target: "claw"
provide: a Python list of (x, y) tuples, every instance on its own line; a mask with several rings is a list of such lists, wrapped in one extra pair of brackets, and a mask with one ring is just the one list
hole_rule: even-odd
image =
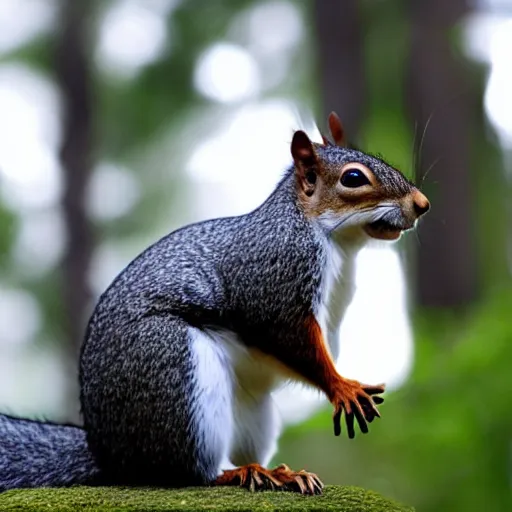
[(300, 490), (301, 494), (306, 494), (306, 488), (303, 481), (301, 477), (297, 475), (294, 479), (298, 486)]
[(310, 476), (308, 473), (303, 470), (302, 469), (299, 473), (300, 475), (304, 475), (304, 479), (308, 487), (311, 494), (315, 494), (315, 489), (313, 476)]
[(314, 484), (310, 478), (306, 478), (306, 482), (308, 486), (309, 490), (311, 494), (316, 494), (316, 490)]
[(341, 407), (340, 407), (335, 410), (335, 412), (333, 417), (334, 427), (334, 435), (336, 436), (340, 436), (341, 432), (341, 417), (342, 411)]
[(354, 415), (351, 413), (346, 412), (345, 415), (345, 422), (347, 427), (347, 431), (349, 439), (353, 439), (355, 437), (354, 422)]
[(360, 430), (364, 435), (369, 432), (368, 423), (370, 423), (377, 417), (381, 416), (376, 404), (382, 403), (384, 399), (378, 395), (384, 392), (386, 386), (382, 385), (374, 386), (362, 385), (356, 381), (344, 379), (333, 400), (335, 407), (335, 411), (333, 417), (335, 437), (341, 435), (341, 417), (344, 411), (348, 437), (351, 439), (355, 437), (354, 418), (356, 419)]
[(257, 471), (253, 471), (252, 473), (252, 477), (254, 481), (259, 485), (257, 486), (263, 487), (263, 481), (260, 477)]
[[(369, 430), (367, 425), (366, 420), (368, 420), (368, 417), (366, 417), (365, 413), (360, 403), (359, 402), (355, 402), (355, 407), (354, 414), (355, 416), (361, 431), (363, 434), (368, 433)], [(370, 422), (374, 418), (370, 416)]]
[(385, 385), (381, 383), (381, 385), (372, 386), (368, 385), (363, 385), (362, 387), (363, 391), (370, 395), (380, 394), (384, 393), (385, 389)]

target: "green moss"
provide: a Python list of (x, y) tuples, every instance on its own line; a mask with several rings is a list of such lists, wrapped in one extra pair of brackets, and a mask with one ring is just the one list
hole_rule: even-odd
[(326, 486), (323, 496), (302, 496), (294, 493), (269, 491), (253, 493), (237, 488), (192, 488), (176, 490), (150, 489), (107, 488), (79, 487), (68, 489), (51, 489), (17, 490), (9, 491), (0, 495), (0, 508), (1, 512), (16, 511), (30, 511), (53, 510), (65, 512), (78, 511), (83, 512), (96, 511), (139, 512), (211, 510), (252, 511), (270, 511), (274, 510), (297, 511), (321, 511), (336, 510), (342, 512), (413, 512), (413, 508), (404, 506), (370, 491), (355, 487)]

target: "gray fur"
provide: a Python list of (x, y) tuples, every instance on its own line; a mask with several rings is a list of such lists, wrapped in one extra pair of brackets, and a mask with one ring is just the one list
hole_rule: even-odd
[[(88, 445), (97, 465), (90, 458), (82, 430), (59, 426), (25, 423), (4, 418), (0, 424), (0, 487), (55, 485), (84, 482), (89, 477), (99, 476), (102, 483), (173, 485), (207, 484), (215, 478), (220, 463), (218, 450), (204, 445), (199, 407), (208, 407), (197, 393), (196, 364), (191, 352), (190, 326), (203, 331), (224, 329), (234, 332), (248, 347), (255, 346), (300, 371), (307, 380), (308, 367), (302, 367), (309, 339), (302, 327), (319, 302), (323, 272), (326, 261), (326, 232), (304, 214), (297, 202), (293, 167), (285, 175), (272, 195), (257, 209), (247, 215), (211, 220), (187, 226), (164, 237), (137, 257), (114, 281), (101, 297), (89, 322), (80, 358), (81, 403)], [(318, 149), (320, 158), (335, 162), (359, 161), (371, 168), (382, 182), (389, 182), (397, 190), (411, 190), (407, 180), (379, 160), (354, 150), (328, 147)]]
[(73, 484), (93, 484), (98, 476), (99, 471), (87, 446), (85, 430), (74, 426), (60, 425), (20, 419), (0, 414), (0, 492), (13, 488), (52, 486), (67, 486)]

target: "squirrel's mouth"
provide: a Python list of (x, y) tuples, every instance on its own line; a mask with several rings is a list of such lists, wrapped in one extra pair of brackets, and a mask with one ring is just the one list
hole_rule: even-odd
[(377, 239), (386, 240), (395, 240), (399, 238), (403, 230), (403, 229), (395, 224), (390, 222), (383, 219), (378, 220), (366, 225), (364, 228), (367, 234), (373, 238)]
[(364, 228), (367, 234), (373, 238), (383, 240), (397, 240), (403, 232), (414, 227), (414, 222), (407, 218), (400, 209), (395, 209), (386, 213), (379, 219), (367, 224)]

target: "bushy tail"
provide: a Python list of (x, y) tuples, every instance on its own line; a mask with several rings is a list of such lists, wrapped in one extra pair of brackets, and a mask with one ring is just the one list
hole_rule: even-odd
[(99, 471), (88, 448), (85, 431), (79, 427), (34, 421), (16, 418), (0, 414), (0, 492), (9, 489), (35, 487), (61, 487), (79, 484), (98, 484)]

